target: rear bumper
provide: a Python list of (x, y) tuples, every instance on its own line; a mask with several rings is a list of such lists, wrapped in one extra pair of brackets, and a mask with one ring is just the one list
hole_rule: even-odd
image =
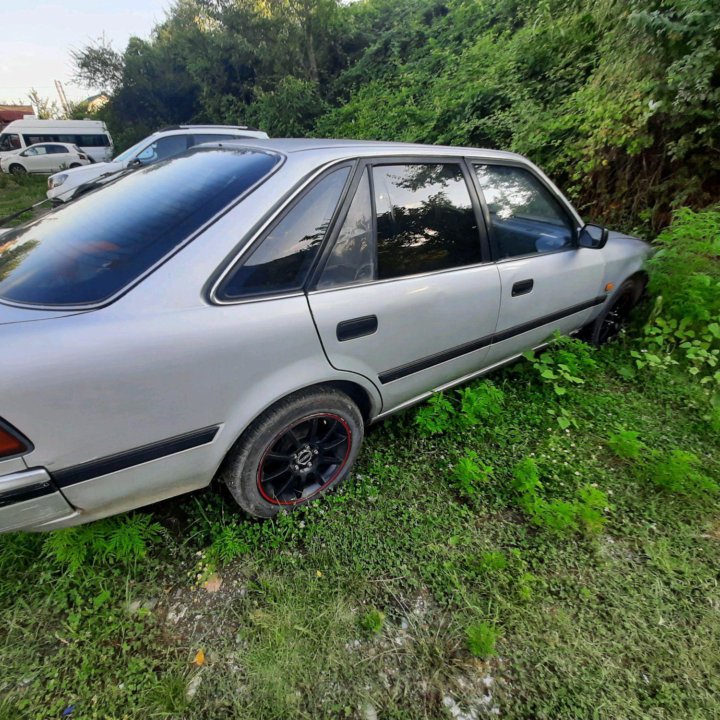
[(46, 470), (39, 468), (0, 476), (0, 533), (21, 529), (33, 529), (42, 524), (74, 515), (75, 511), (55, 486)]

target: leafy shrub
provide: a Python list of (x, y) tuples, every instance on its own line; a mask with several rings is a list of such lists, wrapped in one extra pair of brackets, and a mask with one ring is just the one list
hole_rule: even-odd
[(678, 364), (705, 384), (710, 383), (720, 389), (720, 267), (720, 207), (713, 207), (698, 213), (684, 207), (675, 213), (673, 224), (656, 239), (659, 250), (649, 262), (651, 292), (657, 296), (651, 316), (644, 330), (640, 349), (631, 352), (639, 369), (656, 369)]
[(639, 432), (622, 429), (609, 438), (608, 444), (614, 453), (619, 457), (624, 459), (633, 460), (638, 459), (646, 446), (639, 438)]
[(116, 562), (126, 566), (145, 557), (149, 545), (159, 539), (163, 527), (153, 521), (150, 515), (135, 514), (116, 517), (81, 526), (57, 531), (48, 535), (44, 542), (44, 552), (56, 562), (67, 567), (73, 573), (79, 572), (84, 566), (90, 566), (100, 562)]
[(360, 621), (360, 625), (365, 632), (370, 635), (376, 635), (380, 633), (384, 627), (385, 617), (384, 613), (374, 608), (372, 608), (361, 617)]
[(508, 562), (504, 553), (500, 551), (489, 551), (482, 554), (479, 560), (478, 566), (481, 571), (488, 573), (497, 572), (506, 569)]
[(501, 413), (504, 401), (504, 392), (489, 381), (483, 381), (469, 386), (454, 393), (436, 393), (416, 413), (415, 422), (422, 434), (431, 435), (477, 427), (483, 424), (487, 427), (490, 420)]
[(498, 629), (493, 625), (486, 622), (477, 622), (467, 628), (466, 633), (466, 641), (468, 650), (474, 657), (481, 658), (487, 658), (496, 655), (496, 644), (500, 634)]
[(515, 489), (519, 496), (519, 505), (535, 525), (551, 532), (563, 534), (581, 530), (587, 533), (595, 533), (602, 529), (605, 522), (603, 512), (608, 505), (607, 495), (593, 485), (583, 485), (577, 490), (575, 498), (571, 500), (555, 499), (546, 499), (541, 493), (544, 489), (541, 481), (539, 468), (533, 458), (526, 458), (515, 466), (513, 473)]
[(718, 493), (720, 487), (716, 482), (701, 472), (697, 467), (700, 463), (700, 459), (693, 453), (676, 449), (666, 454), (658, 454), (655, 459), (645, 470), (646, 475), (649, 480), (666, 491), (687, 495), (701, 495)]
[(597, 369), (597, 363), (593, 356), (593, 348), (588, 344), (573, 338), (562, 336), (556, 334), (548, 348), (538, 354), (533, 351), (524, 352), (524, 357), (529, 361), (542, 382), (550, 384), (557, 395), (565, 395), (569, 387), (584, 384), (584, 376)]
[(467, 451), (466, 455), (459, 460), (454, 469), (452, 477), (453, 483), (460, 495), (468, 499), (475, 499), (481, 486), (485, 484), (493, 477), (494, 471), (493, 467), (482, 462), (475, 451)]

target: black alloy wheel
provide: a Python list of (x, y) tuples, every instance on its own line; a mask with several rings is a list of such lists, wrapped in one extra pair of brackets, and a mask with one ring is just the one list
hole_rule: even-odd
[(296, 505), (312, 498), (333, 482), (345, 466), (352, 446), (352, 432), (348, 424), (342, 417), (329, 413), (319, 413), (303, 419), (282, 431), (269, 444), (258, 467), (257, 482), (260, 493), (267, 502), (279, 505)]
[(290, 395), (274, 404), (251, 424), (231, 449), (219, 473), (220, 480), (226, 485), (236, 501), (246, 512), (257, 517), (269, 518), (315, 499), (334, 488), (347, 477), (360, 450), (364, 434), (364, 421), (358, 405), (345, 393), (332, 386), (316, 386)]

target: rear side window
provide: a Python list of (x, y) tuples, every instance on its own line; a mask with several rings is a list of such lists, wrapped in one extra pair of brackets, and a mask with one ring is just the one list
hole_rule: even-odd
[(481, 249), (477, 223), (468, 188), (460, 164), (449, 163), (445, 164), (415, 164), (378, 166), (373, 168), (373, 180), (377, 220), (377, 278), (386, 279), (459, 267), (481, 262)]
[(350, 167), (342, 167), (326, 175), (304, 194), (263, 239), (247, 258), (243, 258), (239, 267), (232, 271), (217, 293), (219, 300), (230, 300), (250, 295), (273, 294), (300, 289), (303, 284), (323, 242), (350, 171)]
[(110, 298), (148, 270), (226, 206), (268, 174), (280, 159), (276, 154), (254, 150), (210, 149), (194, 150), (184, 156), (137, 171), (38, 219), (0, 237), (0, 300), (24, 304), (57, 306), (95, 304)]

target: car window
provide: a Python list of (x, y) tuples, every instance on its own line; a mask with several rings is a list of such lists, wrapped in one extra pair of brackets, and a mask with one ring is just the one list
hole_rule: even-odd
[(318, 283), (317, 288), (326, 288), (370, 281), (375, 278), (375, 247), (373, 239), (374, 230), (369, 178), (368, 171), (365, 171), (340, 229), (336, 240)]
[(175, 135), (157, 139), (136, 157), (141, 163), (146, 164), (153, 163), (179, 154), (185, 151), (188, 146), (188, 135)]
[(196, 145), (204, 143), (225, 141), (242, 139), (241, 137), (236, 135), (205, 133), (207, 134), (195, 134), (191, 136), (191, 145)]
[(36, 156), (43, 155), (47, 154), (47, 147), (43, 145), (35, 145), (37, 146), (32, 146), (27, 149), (24, 154), (26, 156)]
[(0, 151), (5, 152), (20, 149), (22, 146), (20, 141), (20, 137), (18, 134), (8, 133), (4, 133), (0, 135)]
[(48, 154), (66, 154), (69, 152), (65, 146), (59, 145), (48, 145), (46, 146)]
[(468, 189), (460, 164), (451, 163), (443, 164), (416, 164), (379, 166), (373, 168), (373, 181), (377, 221), (377, 276), (381, 279), (391, 278), (464, 266), (481, 262), (481, 249), (476, 218)]
[(482, 164), (475, 164), (475, 170), (490, 213), (491, 230), (500, 258), (506, 258), (560, 250), (574, 246), (574, 223), (547, 187), (529, 171), (518, 167)]
[(249, 295), (285, 292), (301, 288), (323, 241), (350, 171), (349, 167), (342, 167), (330, 173), (320, 180), (296, 202), (246, 259), (242, 259), (239, 267), (232, 271), (218, 292), (219, 299), (233, 299)]
[(5, 234), (0, 241), (0, 299), (17, 303), (52, 306), (94, 304), (111, 297), (184, 242), (207, 221), (268, 174), (281, 158), (273, 153), (251, 150), (208, 149), (196, 149), (182, 157), (141, 169), (108, 184), (102, 191), (80, 197), (71, 204)]

